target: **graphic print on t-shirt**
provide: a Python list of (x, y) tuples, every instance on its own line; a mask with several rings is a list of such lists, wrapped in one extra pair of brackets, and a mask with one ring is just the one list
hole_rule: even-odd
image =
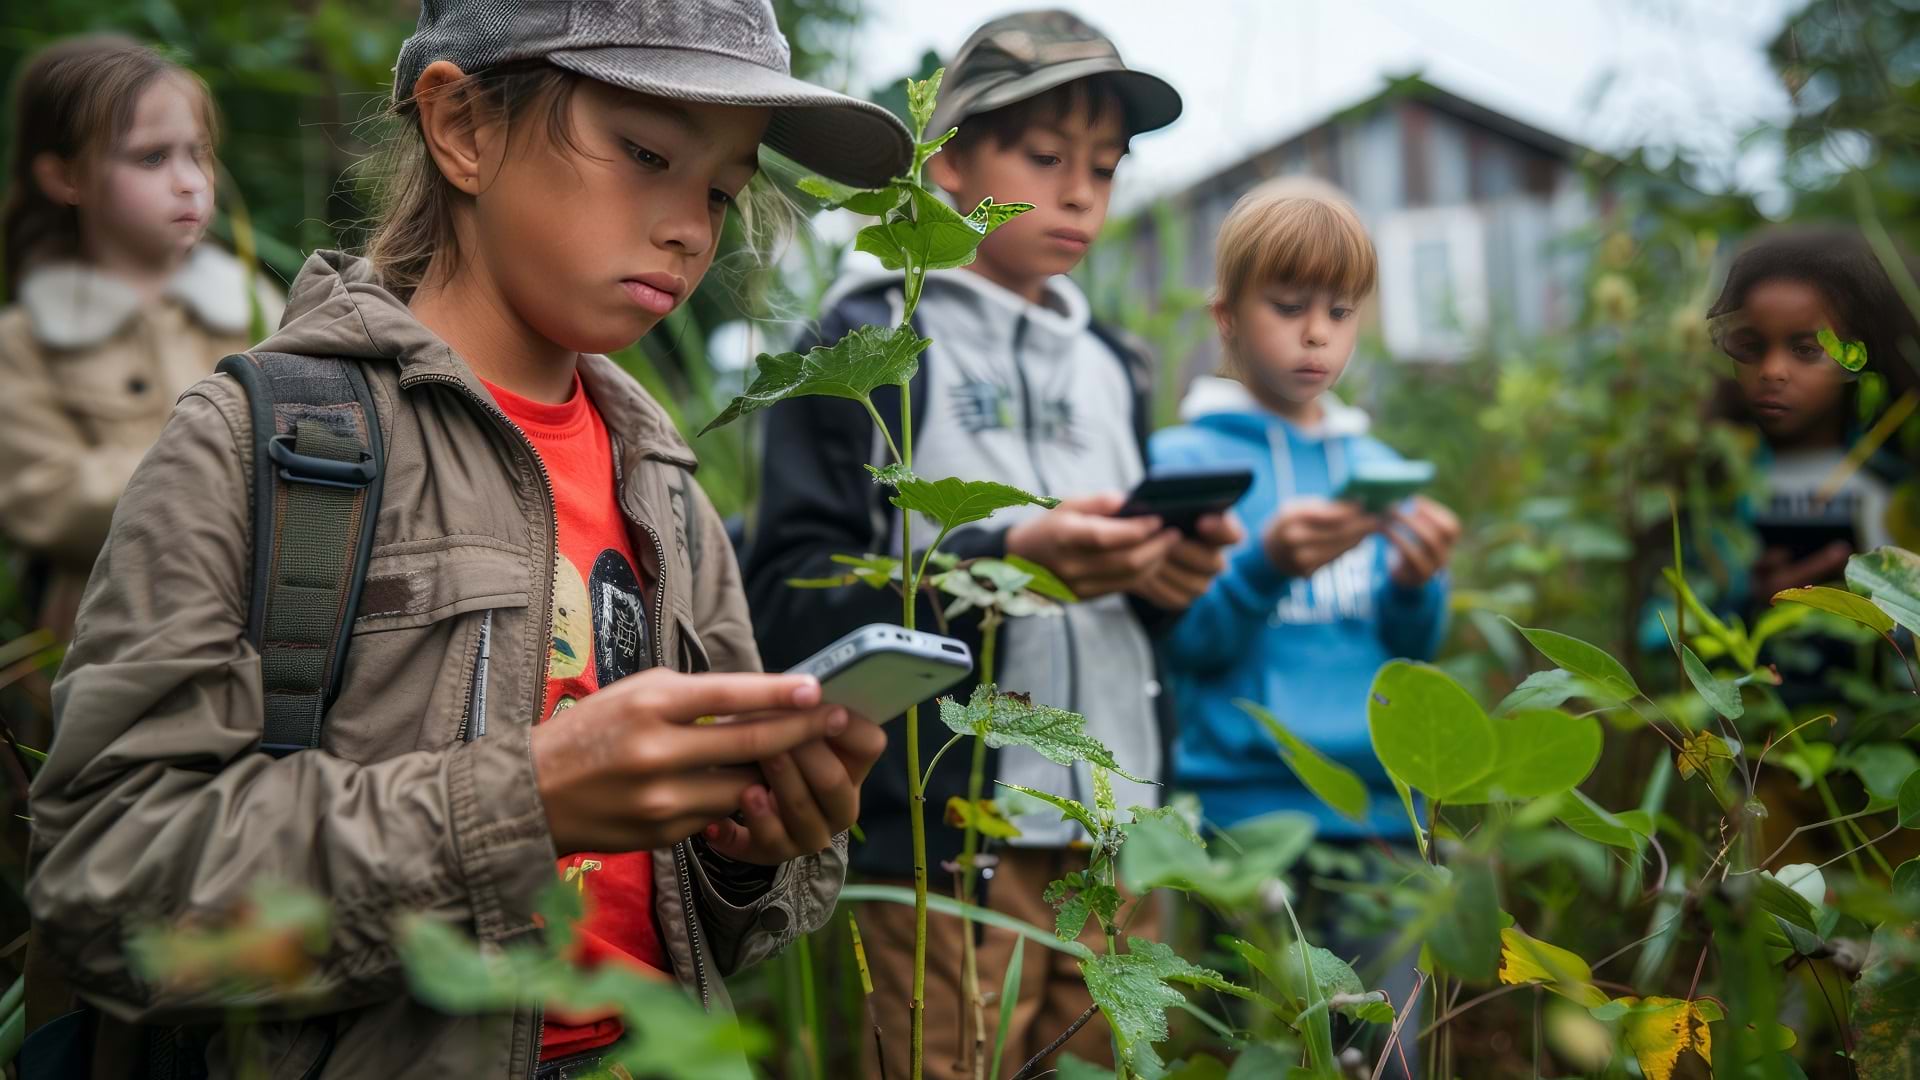
[(549, 658), (549, 676), (553, 688), (547, 714), (551, 717), (594, 691), (648, 666), (649, 633), (640, 579), (623, 553), (607, 547), (596, 556), (589, 577), (583, 580), (580, 570), (563, 555), (557, 558), (553, 599), (553, 630)]

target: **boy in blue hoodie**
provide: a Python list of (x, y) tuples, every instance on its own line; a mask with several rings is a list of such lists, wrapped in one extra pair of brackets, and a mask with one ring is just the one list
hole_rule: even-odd
[[(1173, 770), (1216, 828), (1275, 811), (1298, 810), (1315, 815), (1322, 840), (1406, 839), (1411, 828), (1370, 744), (1366, 713), (1368, 689), (1379, 667), (1393, 658), (1429, 659), (1442, 641), (1447, 603), (1444, 570), (1460, 527), (1450, 510), (1419, 496), (1382, 515), (1334, 498), (1358, 466), (1398, 455), (1368, 433), (1368, 418), (1329, 393), (1353, 354), (1358, 330), (1358, 307), (1376, 285), (1376, 254), (1362, 223), (1336, 190), (1320, 183), (1288, 178), (1259, 188), (1240, 199), (1220, 227), (1213, 313), (1225, 346), (1229, 378), (1198, 379), (1181, 409), (1185, 425), (1157, 433), (1150, 447), (1154, 465), (1249, 467), (1256, 481), (1235, 509), (1251, 535), (1230, 556), (1228, 568), (1186, 613), (1166, 641), (1165, 654), (1182, 721)], [(1353, 822), (1326, 807), (1293, 776), (1264, 727), (1234, 703), (1243, 699), (1264, 705), (1303, 740), (1360, 775), (1373, 791), (1371, 818)]]

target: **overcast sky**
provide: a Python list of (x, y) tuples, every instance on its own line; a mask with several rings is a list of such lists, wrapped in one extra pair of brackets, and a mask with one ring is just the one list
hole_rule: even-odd
[[(1764, 190), (1773, 161), (1736, 150), (1735, 141), (1757, 120), (1782, 116), (1787, 98), (1766, 64), (1763, 47), (1797, 3), (1785, 0), (1228, 0), (1059, 0), (1114, 38), (1129, 65), (1160, 74), (1183, 93), (1187, 110), (1174, 126), (1137, 141), (1116, 200), (1127, 205), (1205, 175), (1378, 90), (1384, 77), (1418, 70), (1453, 92), (1585, 145), (1611, 150), (1670, 140), (1705, 154), (1753, 189)], [(897, 77), (928, 47), (948, 58), (976, 25), (991, 17), (1034, 5), (1005, 0), (871, 0), (853, 43), (848, 85), (866, 88)]]

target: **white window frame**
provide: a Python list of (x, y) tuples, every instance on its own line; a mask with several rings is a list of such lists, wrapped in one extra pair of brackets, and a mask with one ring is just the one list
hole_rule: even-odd
[[(1481, 212), (1473, 204), (1392, 211), (1384, 215), (1375, 231), (1380, 260), (1380, 294), (1382, 333), (1391, 356), (1422, 360), (1458, 360), (1472, 351), (1488, 321), (1488, 286), (1486, 274), (1486, 230)], [(1413, 254), (1419, 245), (1437, 240), (1446, 246), (1448, 284), (1451, 291), (1453, 326), (1438, 332), (1422, 328)]]

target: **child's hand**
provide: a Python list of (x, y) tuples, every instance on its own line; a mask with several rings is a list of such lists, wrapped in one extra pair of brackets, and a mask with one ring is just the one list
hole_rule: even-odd
[(1449, 563), (1453, 546), (1460, 536), (1461, 526), (1457, 516), (1444, 506), (1422, 496), (1416, 496), (1394, 512), (1383, 533), (1399, 554), (1392, 571), (1393, 581), (1406, 589), (1422, 586)]
[(1225, 551), (1245, 539), (1245, 530), (1230, 512), (1201, 517), (1196, 524), (1196, 536), (1180, 538), (1158, 570), (1146, 576), (1134, 589), (1135, 594), (1163, 609), (1171, 611), (1183, 611), (1206, 592), (1215, 577), (1225, 569), (1226, 561)]
[(1130, 589), (1145, 576), (1157, 570), (1180, 539), (1178, 531), (1164, 528), (1157, 517), (1119, 518), (1111, 516), (1123, 506), (1125, 497), (1117, 492), (1064, 500), (1059, 506), (1011, 528), (1007, 535), (1007, 551), (1048, 567), (1082, 600)]
[(886, 747), (886, 736), (879, 726), (859, 716), (851, 716), (843, 733), (830, 739), (812, 741), (760, 762), (766, 785), (749, 787), (740, 800), (744, 824), (726, 818), (708, 826), (704, 834), (708, 845), (722, 855), (743, 862), (772, 866), (827, 849), (835, 835), (848, 829), (858, 818), (860, 786)]
[[(531, 747), (537, 782), (557, 852), (649, 850), (680, 841), (740, 808), (743, 794), (764, 781), (757, 763), (819, 739), (839, 736), (852, 726), (844, 708), (821, 705), (820, 683), (810, 676), (746, 674), (683, 674), (655, 668), (614, 682), (533, 729)], [(695, 723), (713, 715), (730, 718), (722, 723)]]
[(1270, 563), (1282, 574), (1291, 577), (1307, 577), (1354, 547), (1383, 525), (1379, 516), (1369, 513), (1355, 503), (1310, 499), (1294, 502), (1271, 518), (1263, 531), (1262, 542)]

